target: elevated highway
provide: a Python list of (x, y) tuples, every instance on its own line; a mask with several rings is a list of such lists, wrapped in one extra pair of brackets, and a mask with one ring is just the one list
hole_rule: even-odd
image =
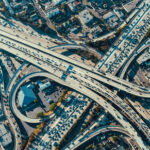
[(134, 18), (125, 29), (121, 35), (118, 39), (116, 43), (110, 48), (106, 54), (99, 62), (96, 67), (99, 70), (103, 70), (104, 72), (108, 72), (114, 74), (116, 74), (121, 67), (128, 58), (134, 51), (137, 47), (144, 37), (146, 33), (150, 27), (150, 5), (149, 1), (143, 1), (142, 4), (142, 6)]
[[(134, 122), (141, 131), (144, 132), (144, 133), (149, 140), (150, 132), (149, 134), (149, 129), (147, 126), (140, 118), (131, 108), (130, 106), (125, 103), (125, 102), (121, 100), (121, 98), (117, 96), (117, 95), (107, 88), (97, 82), (95, 84), (96, 80), (92, 86), (90, 83), (88, 84), (85, 82), (76, 80), (69, 78), (71, 79), (68, 79), (64, 82), (71, 83), (77, 82), (79, 87), (81, 85), (99, 93), (110, 100), (117, 106), (118, 106), (123, 113), (127, 115), (130, 120)], [(39, 123), (44, 121), (45, 120), (49, 119), (52, 116), (42, 119), (37, 119), (29, 118), (25, 116), (17, 109), (15, 100), (16, 94), (20, 86), (27, 80), (34, 77), (40, 76), (49, 77), (49, 74), (45, 73), (38, 72), (40, 73), (32, 73), (23, 77), (22, 79), (17, 82), (17, 83), (13, 88), (13, 90), (11, 90), (10, 97), (10, 103), (13, 111), (18, 118), (26, 122), (33, 123)], [(100, 85), (100, 88), (99, 86), (93, 87), (97, 84), (98, 85)], [(64, 81), (60, 78), (58, 78), (58, 79)], [(56, 81), (58, 81), (57, 79)]]
[(103, 126), (105, 127), (101, 127), (84, 136), (79, 139), (77, 139), (79, 140), (75, 142), (71, 142), (71, 144), (67, 147), (65, 147), (65, 150), (71, 150), (69, 149), (73, 150), (80, 149), (82, 145), (83, 145), (87, 142), (94, 138), (100, 134), (108, 132), (118, 132), (123, 134), (129, 137), (132, 137), (129, 135), (131, 134), (127, 132), (124, 128), (116, 126)]
[(1, 32), (0, 35), (0, 41), (1, 45), (5, 51), (15, 55), (41, 68), (41, 67), (45, 70), (58, 76), (61, 77), (64, 75), (63, 73), (69, 74), (67, 70), (71, 67), (72, 68), (70, 72), (74, 77), (77, 73), (83, 76), (89, 76), (94, 79), (111, 86), (113, 87), (117, 87), (118, 89), (134, 95), (135, 95), (148, 98), (150, 97), (150, 90), (136, 85), (128, 82), (112, 75), (107, 73), (99, 72), (97, 72), (95, 68), (92, 67), (77, 61), (52, 51), (43, 48), (37, 45), (32, 44), (32, 46), (29, 45), (30, 43), (21, 39), (22, 40), (19, 40), (15, 37), (4, 32), (4, 37)]
[(72, 44), (63, 44), (61, 45), (47, 48), (54, 51), (58, 50), (67, 49), (72, 49), (79, 50), (80, 48), (80, 50), (92, 53), (94, 55), (101, 57), (101, 54), (99, 53), (94, 49), (90, 47), (82, 45)]
[(141, 46), (130, 56), (126, 62), (122, 67), (120, 72), (119, 73), (119, 77), (123, 79), (124, 76), (128, 68), (133, 61), (138, 55), (144, 51), (146, 50), (144, 49), (150, 48), (150, 39), (149, 39), (144, 43), (142, 43), (142, 46)]
[(17, 124), (16, 125), (16, 121), (9, 108), (9, 111), (7, 108), (9, 107), (5, 106), (4, 101), (8, 99), (5, 98), (5, 94), (4, 81), (4, 75), (2, 71), (1, 66), (0, 67), (0, 81), (1, 79), (0, 84), (0, 94), (1, 102), (3, 107), (2, 108), (5, 115), (8, 120), (9, 124), (10, 123), (9, 127), (11, 128), (12, 133), (14, 137), (14, 142), (13, 146), (14, 144), (13, 149), (16, 150), (20, 150), (20, 145), (22, 140), (20, 136), (21, 134), (20, 130)]
[(14, 114), (21, 120), (29, 123), (40, 123), (49, 119), (55, 116), (54, 115), (54, 114), (51, 115), (47, 117), (43, 118), (35, 119), (37, 118), (31, 118), (26, 116), (20, 112), (20, 109), (19, 111), (16, 105), (16, 94), (22, 84), (29, 79), (39, 76), (37, 77), (48, 77), (48, 73), (40, 72), (37, 73), (31, 73), (25, 76), (16, 82), (16, 83), (17, 84), (13, 83), (14, 85), (10, 92), (10, 96), (9, 97), (10, 101), (10, 105)]
[(16, 81), (23, 69), (25, 69), (27, 67), (28, 63), (24, 62), (17, 70), (13, 76), (8, 83), (8, 84), (5, 91), (5, 95), (7, 95), (9, 93), (11, 93), (9, 92), (13, 89), (12, 88)]
[[(133, 84), (107, 73), (98, 71), (94, 68), (85, 64), (79, 62), (70, 58), (49, 50), (38, 45), (32, 43), (32, 44), (28, 41), (24, 40), (5, 32), (1, 30), (0, 33), (0, 43), (3, 50), (14, 55), (23, 59), (41, 68), (50, 73), (49, 77), (59, 83), (72, 88), (89, 97), (97, 102), (101, 105), (113, 115), (131, 134), (134, 139), (136, 139), (136, 143), (140, 143), (141, 148), (147, 150), (144, 144), (128, 121), (126, 121), (123, 116), (100, 96), (95, 93), (97, 93), (109, 99), (113, 103), (119, 107), (123, 113), (129, 117), (133, 122), (144, 134), (150, 140), (150, 132), (148, 127), (136, 113), (122, 100), (115, 93), (111, 91), (105, 86), (100, 83), (106, 84), (118, 89), (137, 96), (143, 97), (150, 98), (150, 89), (149, 89)], [(141, 14), (139, 14), (139, 21), (134, 20), (129, 27), (132, 28), (128, 31), (125, 31), (129, 34), (122, 34), (123, 38), (121, 41), (123, 47), (117, 49), (120, 51), (125, 50), (123, 54), (118, 51), (119, 57), (123, 58), (128, 56), (136, 48), (137, 44), (137, 40), (131, 39), (132, 43), (130, 43), (126, 38), (131, 34), (129, 33), (137, 32), (138, 37), (138, 41), (142, 40), (143, 37), (146, 32), (149, 25), (149, 5), (145, 2), (141, 11), (140, 9)], [(118, 62), (116, 66), (122, 66)], [(123, 64), (125, 60), (124, 58), (121, 62)], [(15, 107), (12, 102), (12, 108), (16, 108)], [(116, 60), (118, 61), (120, 60), (116, 56)], [(143, 23), (146, 25), (143, 27)], [(142, 26), (136, 26), (141, 24)], [(113, 66), (108, 68), (114, 68)], [(10, 94), (11, 97), (14, 94)], [(127, 53), (127, 55), (124, 54)]]
[[(0, 35), (0, 43), (4, 50), (29, 62), (53, 74), (62, 80), (72, 82), (77, 82), (79, 87), (81, 85), (93, 90), (104, 96), (111, 100), (111, 102), (115, 103), (124, 113), (128, 115), (131, 119), (139, 128), (145, 134), (148, 139), (150, 138), (149, 134), (149, 130), (148, 128), (142, 120), (138, 117), (134, 120), (134, 115), (137, 116), (135, 112), (133, 113), (129, 113), (126, 109), (132, 110), (130, 107), (117, 96), (115, 96), (116, 94), (111, 91), (109, 91), (106, 87), (101, 85), (98, 81), (99, 81), (103, 83), (108, 84), (121, 90), (125, 91), (129, 93), (143, 97), (150, 97), (150, 90), (136, 85), (128, 82), (124, 80), (118, 78), (110, 74), (102, 73), (98, 72), (92, 67), (76, 61), (70, 58), (64, 56), (55, 52), (49, 51), (46, 49), (44, 49), (37, 45), (33, 45), (33, 43), (31, 47), (29, 44), (31, 43), (16, 38), (11, 35), (9, 37), (9, 34), (4, 32), (4, 36), (1, 32)], [(142, 123), (139, 123), (139, 119), (140, 121)]]
[[(78, 91), (83, 94), (97, 102), (99, 104), (111, 114), (121, 125), (122, 123), (122, 125), (130, 134), (135, 141), (140, 145), (141, 149), (146, 150), (147, 150), (148, 147), (147, 147), (138, 134), (133, 127), (123, 116), (119, 111), (114, 108), (100, 96), (96, 94), (96, 93), (81, 85), (77, 81), (71, 82), (72, 81), (68, 82), (63, 80), (59, 78), (52, 74), (48, 73), (44, 72), (46, 73), (38, 73), (34, 75), (40, 76), (39, 75), (50, 78), (51, 79), (62, 85), (69, 87), (77, 91)], [(13, 112), (15, 110), (14, 108)], [(16, 115), (18, 116), (17, 113)], [(14, 104), (14, 101), (13, 102)]]

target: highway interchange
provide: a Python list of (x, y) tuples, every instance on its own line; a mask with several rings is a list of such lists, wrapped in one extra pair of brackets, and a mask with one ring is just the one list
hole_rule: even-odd
[(125, 130), (124, 129), (124, 128), (116, 126), (103, 126), (105, 127), (101, 127), (86, 135), (80, 138), (76, 141), (72, 141), (70, 145), (65, 147), (65, 150), (69, 150), (72, 149), (70, 150), (80, 149), (82, 145), (89, 141), (93, 138), (100, 134), (113, 131), (114, 132), (119, 132), (124, 134), (130, 137), (130, 134)]
[(124, 31), (119, 38), (118, 44), (113, 47), (110, 48), (105, 56), (106, 57), (103, 57), (97, 65), (96, 68), (98, 68), (103, 71), (113, 73), (111, 74), (116, 74), (117, 72), (130, 55), (131, 55), (137, 46), (138, 44), (143, 38), (145, 34), (149, 28), (150, 20), (150, 14), (149, 10), (150, 8), (148, 3), (141, 3), (142, 7), (141, 8), (136, 15), (125, 29)]
[(148, 39), (148, 40), (141, 44), (140, 45), (137, 49), (137, 50), (132, 53), (132, 55), (128, 58), (128, 62), (127, 60), (125, 64), (124, 62), (124, 65), (122, 67), (120, 72), (119, 73), (119, 77), (122, 78), (124, 77), (127, 70), (132, 61), (141, 53), (144, 51), (145, 51), (145, 49), (150, 47), (150, 39)]
[[(35, 73), (34, 76), (45, 76), (52, 79), (61, 84), (69, 87), (78, 91), (94, 100), (102, 106), (112, 114), (123, 126), (131, 135), (134, 140), (140, 145), (142, 149), (146, 150), (147, 148), (142, 140), (132, 126), (124, 117), (119, 111), (114, 108), (100, 96), (97, 93), (109, 99), (113, 103), (118, 106), (122, 113), (126, 115), (138, 128), (145, 136), (150, 141), (150, 132), (149, 128), (130, 106), (127, 104), (118, 96), (112, 91), (106, 87), (103, 83), (125, 92), (141, 97), (150, 98), (150, 89), (145, 88), (131, 83), (115, 76), (114, 76), (122, 65), (125, 63), (128, 58), (134, 51), (137, 47), (139, 42), (141, 42), (145, 34), (150, 26), (150, 13), (149, 11), (150, 7), (148, 1), (142, 3), (142, 7), (123, 33), (119, 38), (119, 44), (113, 48), (113, 46), (100, 63), (97, 64), (96, 68), (94, 68), (85, 64), (72, 59), (40, 46), (32, 43), (32, 44), (28, 41), (17, 37), (4, 31), (0, 27), (0, 39), (1, 47), (3, 47), (3, 50), (23, 59), (50, 73)], [(24, 118), (24, 116), (19, 117), (20, 113), (18, 113), (15, 105), (14, 98), (16, 92), (12, 91), (17, 89), (22, 82), (18, 81), (18, 86), (17, 84), (12, 82), (11, 86), (15, 85), (13, 90), (9, 90), (7, 94), (10, 96), (10, 102), (12, 106), (12, 109), (15, 115), (27, 122), (37, 123), (43, 121), (41, 120), (28, 118)], [(131, 39), (135, 33), (137, 37), (138, 35), (137, 39)], [(69, 45), (67, 47), (71, 49)]]
[[(1, 44), (5, 50), (6, 51), (15, 55), (32, 63), (33, 64), (37, 65), (38, 67), (45, 66), (44, 69), (45, 70), (51, 73), (55, 73), (57, 76), (62, 78), (63, 74), (63, 71), (68, 73), (68, 69), (71, 65), (72, 67), (70, 74), (74, 76), (77, 74), (86, 78), (85, 76), (88, 76), (107, 84), (108, 84), (114, 87), (118, 87), (119, 89), (138, 96), (150, 98), (150, 90), (133, 84), (109, 74), (101, 72), (96, 71), (96, 69), (92, 67), (72, 59), (57, 53), (56, 52), (45, 49), (37, 45), (32, 44), (32, 46), (26, 46), (25, 43), (29, 45), (29, 42), (21, 39), (18, 43), (16, 42), (17, 38), (5, 32), (2, 33), (6, 36), (3, 36), (1, 32), (0, 35), (1, 35), (0, 40)], [(66, 74), (66, 78), (69, 77)], [(38, 48), (40, 50), (35, 50)], [(85, 70), (81, 69), (84, 68)], [(7, 39), (6, 37), (7, 34)]]
[(14, 148), (18, 150), (20, 146), (21, 142), (21, 133), (18, 125), (11, 111), (7, 105), (8, 103), (7, 98), (5, 94), (4, 85), (4, 79), (3, 77), (4, 75), (0, 66), (1, 81), (0, 89), (1, 93), (1, 98), (3, 99), (2, 104), (3, 102), (3, 110), (5, 114), (6, 115), (8, 120), (10, 124), (10, 126), (12, 129), (14, 137)]

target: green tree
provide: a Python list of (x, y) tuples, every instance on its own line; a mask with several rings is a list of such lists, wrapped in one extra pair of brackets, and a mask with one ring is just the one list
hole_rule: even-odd
[(23, 150), (25, 146), (26, 146), (27, 142), (26, 140), (22, 140), (21, 147)]
[(32, 102), (37, 103), (39, 101), (36, 99)]
[(115, 142), (119, 139), (118, 138), (117, 136), (114, 136), (112, 137)]
[(62, 97), (59, 97), (58, 103), (59, 102), (63, 101), (62, 100)]
[(44, 113), (42, 112), (38, 112), (36, 116), (36, 118), (44, 117)]
[(65, 9), (65, 3), (63, 3), (60, 7), (61, 9)]
[(52, 103), (51, 105), (50, 103), (49, 110), (49, 111), (53, 111), (56, 107), (57, 106), (56, 103)]
[(2, 2), (0, 2), (0, 7), (4, 7), (4, 3)]

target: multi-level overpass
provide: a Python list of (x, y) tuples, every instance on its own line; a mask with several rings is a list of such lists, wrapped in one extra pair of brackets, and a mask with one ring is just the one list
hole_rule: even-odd
[(149, 139), (149, 130), (147, 126), (143, 122), (139, 124), (139, 120), (141, 120), (140, 118), (134, 119), (134, 115), (137, 116), (136, 113), (130, 113), (125, 109), (129, 107), (129, 110), (133, 110), (132, 109), (112, 92), (107, 88), (101, 85), (98, 81), (117, 87), (121, 90), (126, 91), (126, 92), (140, 96), (146, 97), (150, 97), (149, 91), (150, 90), (145, 88), (135, 85), (123, 80), (109, 74), (97, 72), (96, 69), (86, 65), (82, 63), (80, 63), (70, 58), (64, 56), (55, 52), (50, 51), (39, 46), (34, 44), (30, 45), (30, 42), (20, 39), (16, 37), (5, 32), (1, 31), (0, 35), (0, 39), (1, 45), (5, 51), (6, 51), (10, 53), (22, 58), (39, 67), (53, 74), (58, 77), (62, 80), (64, 80), (67, 82), (74, 82), (81, 83), (77, 86), (83, 85), (97, 92), (111, 100), (114, 103), (118, 105), (121, 110), (127, 114), (128, 114), (129, 118), (133, 118), (131, 120), (135, 122), (138, 127), (142, 130), (148, 139)]
[(105, 72), (110, 72), (108, 73), (116, 74), (121, 67), (128, 58), (134, 51), (142, 40), (144, 38), (145, 34), (150, 27), (150, 5), (149, 0), (146, 1), (141, 3), (142, 6), (136, 15), (133, 19), (125, 29), (121, 35), (118, 39), (116, 43), (110, 48), (106, 54), (99, 62), (96, 67), (97, 69), (102, 70)]
[(37, 72), (35, 73), (31, 73), (27, 75), (26, 75), (15, 83), (12, 85), (14, 85), (10, 92), (10, 105), (12, 109), (12, 110), (17, 117), (21, 120), (29, 123), (39, 123), (47, 120), (53, 117), (54, 115), (54, 114), (49, 116), (42, 119), (40, 118), (41, 119), (30, 118), (21, 113), (20, 110), (19, 111), (16, 105), (16, 94), (22, 84), (29, 79), (39, 76), (37, 77), (49, 77), (49, 73), (43, 72)]
[(99, 134), (103, 134), (107, 132), (118, 132), (123, 134), (129, 137), (131, 137), (129, 133), (123, 128), (118, 126), (105, 126), (103, 127), (99, 127), (99, 128), (95, 130), (90, 133), (86, 134), (88, 135), (80, 136), (82, 137), (77, 140), (78, 141), (73, 142), (75, 141), (71, 141), (71, 144), (69, 146), (65, 147), (65, 150), (70, 150), (70, 149), (72, 150), (81, 149), (82, 146), (92, 139), (99, 135)]
[[(40, 119), (32, 119), (25, 116), (20, 113), (15, 104), (15, 96), (17, 91), (19, 87), (23, 82), (29, 78), (35, 77), (38, 76), (42, 76), (50, 78), (56, 81), (61, 84), (69, 87), (78, 91), (79, 91), (84, 94), (93, 99), (110, 112), (121, 124), (125, 125), (124, 127), (131, 130), (131, 128), (124, 123), (120, 116), (118, 116), (118, 112), (116, 115), (116, 109), (114, 112), (111, 105), (109, 105), (102, 97), (99, 102), (93, 97), (94, 95), (92, 91), (90, 93), (90, 89), (89, 91), (86, 90), (88, 89), (78, 83), (77, 81), (72, 82), (67, 81), (63, 81), (63, 80), (57, 77), (54, 78), (54, 75), (50, 75), (49, 73), (44, 73), (41, 72), (37, 73), (33, 73), (28, 75), (19, 81), (18, 81), (17, 85), (14, 86), (14, 90), (11, 91), (10, 97), (12, 109), (16, 116), (20, 119), (27, 122), (34, 123), (38, 123), (44, 120)], [(122, 110), (122, 112), (124, 108), (124, 113), (125, 113), (129, 114), (129, 118), (131, 118), (133, 122), (135, 122), (138, 127), (146, 133), (144, 134), (149, 134), (149, 130), (147, 126), (145, 124), (133, 110), (132, 112), (132, 109), (118, 97), (116, 96), (115, 95), (113, 100), (110, 96), (109, 98), (114, 101), (115, 104), (119, 106)], [(80, 90), (84, 87), (85, 90), (84, 91)], [(91, 95), (87, 95), (85, 91), (86, 91)], [(79, 88), (79, 89), (75, 87), (78, 86)], [(103, 104), (102, 101), (102, 99), (103, 100)]]
[[(31, 63), (41, 68), (41, 67), (45, 70), (51, 73), (53, 73), (61, 78), (67, 78), (68, 76), (66, 74), (70, 74), (70, 76), (78, 77), (78, 75), (79, 75), (81, 79), (81, 76), (85, 78), (90, 77), (94, 80), (95, 79), (99, 81), (117, 88), (124, 91), (135, 95), (149, 98), (150, 96), (150, 90), (136, 85), (116, 77), (110, 74), (96, 71), (96, 69), (83, 63), (77, 61), (68, 57), (64, 56), (53, 51), (51, 51), (37, 45), (32, 44), (32, 46), (31, 47), (29, 42), (18, 38), (5, 32), (1, 31), (0, 36), (0, 43), (4, 50), (21, 58), (26, 60)], [(64, 72), (66, 73), (65, 75)]]
[(2, 108), (5, 115), (8, 120), (8, 121), (10, 124), (11, 131), (14, 137), (14, 148), (17, 150), (21, 149), (20, 148), (21, 140), (21, 135), (20, 137), (21, 133), (17, 123), (16, 122), (16, 121), (13, 115), (12, 116), (12, 112), (6, 108), (8, 106), (5, 106), (4, 102), (6, 99), (5, 95), (4, 80), (4, 74), (3, 74), (1, 66), (0, 67), (0, 77), (1, 75), (0, 88), (1, 95), (0, 99), (1, 97), (1, 102), (4, 106)]
[[(99, 104), (111, 114), (116, 120), (122, 124), (122, 125), (130, 134), (135, 141), (140, 144), (141, 149), (146, 150), (147, 148), (141, 139), (137, 132), (133, 127), (124, 117), (118, 110), (114, 108), (100, 96), (95, 93), (87, 88), (81, 85), (77, 82), (76, 81), (72, 82), (67, 82), (59, 78), (52, 74), (48, 73), (38, 73), (34, 75), (35, 77), (35, 75), (39, 76), (43, 76), (51, 79), (57, 82), (62, 85), (67, 86), (87, 96), (95, 101)], [(137, 121), (141, 118), (135, 119), (136, 117), (136, 113), (132, 113), (135, 115), (134, 119)], [(18, 113), (18, 116), (15, 111), (17, 110), (13, 108), (14, 113), (19, 117), (20, 117)], [(142, 123), (138, 122), (137, 125)], [(146, 129), (145, 125), (144, 128)], [(147, 131), (145, 132), (148, 132), (148, 128)], [(42, 137), (41, 140), (42, 142)], [(14, 101), (13, 102), (14, 104)], [(144, 122), (143, 123), (144, 125)]]
[[(29, 57), (27, 57), (27, 59), (26, 59), (26, 55), (24, 53), (22, 53), (20, 55), (18, 55), (20, 57), (29, 61), (29, 62), (31, 62), (32, 64), (34, 64), (38, 66), (41, 67), (41, 68), (45, 69), (46, 71), (48, 71), (48, 72), (55, 74), (55, 76), (58, 76), (62, 80), (63, 72), (61, 70), (56, 69), (56, 67), (54, 68), (54, 65), (51, 68), (48, 67), (49, 66), (49, 63), (46, 63), (47, 65), (45, 65), (45, 62), (43, 63), (42, 68), (41, 65), (39, 64), (39, 61), (38, 62), (35, 62), (35, 56), (33, 60), (32, 59), (29, 59)], [(108, 97), (110, 99), (110, 95), (111, 95), (111, 98), (112, 100), (115, 100), (116, 98), (115, 94), (112, 92), (111, 91), (108, 91), (108, 89), (105, 87), (103, 89), (104, 94), (102, 94), (102, 90), (101, 89), (102, 89), (102, 85), (101, 84), (97, 83), (98, 85), (96, 85), (97, 89), (99, 89), (100, 91), (96, 91), (103, 95), (103, 96)], [(85, 79), (82, 77), (78, 75), (77, 75), (75, 73), (76, 77), (78, 77), (78, 80), (75, 81), (78, 82), (79, 79), (82, 79), (82, 81), (85, 81)], [(11, 50), (9, 52), (11, 52), (11, 53), (15, 51), (14, 47), (12, 50), (11, 48), (8, 49), (7, 46), (5, 44), (7, 50)], [(147, 127), (140, 127), (142, 129), (143, 128), (146, 129), (146, 131), (144, 131), (145, 133), (149, 134)], [(69, 81), (69, 80), (71, 81), (71, 77), (68, 75), (68, 77), (66, 78), (66, 81)], [(83, 69), (78, 68), (75, 66), (74, 67), (77, 68), (76, 71), (77, 71), (77, 69), (78, 69), (79, 71)], [(122, 105), (123, 101), (122, 101), (120, 106), (121, 106), (122, 109), (124, 106)], [(84, 86), (88, 86), (89, 89), (89, 84), (91, 83), (89, 82), (87, 85), (84, 85)], [(124, 112), (126, 112), (125, 108), (128, 108), (128, 106), (127, 105), (124, 105), (127, 106), (127, 107), (124, 108)], [(88, 76), (90, 74), (92, 75), (92, 73), (88, 71)], [(136, 123), (138, 126), (141, 125), (141, 124), (138, 123), (138, 122)], [(93, 91), (93, 86), (94, 86), (94, 83), (92, 83), (93, 84), (93, 86), (91, 87)], [(85, 68), (85, 64), (82, 65), (82, 67), (84, 67)], [(42, 54), (44, 55), (45, 53), (42, 52), (41, 56), (42, 56)], [(74, 83), (75, 82), (74, 79), (72, 79)], [(40, 63), (42, 63), (42, 61), (40, 60)], [(83, 70), (82, 73), (86, 71)], [(87, 81), (87, 76), (86, 76), (86, 81)], [(18, 54), (20, 51), (17, 51)], [(128, 116), (130, 116), (131, 117), (130, 113)], [(41, 52), (37, 52), (37, 53), (41, 53)], [(93, 80), (92, 81), (93, 82), (93, 81), (96, 82), (96, 81)], [(69, 67), (68, 68), (65, 68), (67, 70)], [(117, 105), (119, 104), (120, 102), (118, 102), (118, 104)], [(80, 84), (77, 85), (80, 86)], [(99, 86), (100, 86), (100, 89), (99, 89)], [(142, 123), (142, 126), (144, 123)], [(38, 58), (36, 58), (37, 59), (39, 60)], [(58, 62), (59, 60), (57, 60)], [(43, 65), (45, 65), (44, 67)], [(47, 66), (47, 68), (45, 66)], [(56, 72), (58, 73), (56, 74)], [(98, 77), (100, 77), (99, 75)], [(90, 77), (88, 77), (89, 79)], [(84, 82), (85, 84), (86, 82)], [(81, 91), (80, 89), (79, 91)], [(121, 100), (119, 99), (119, 101)], [(135, 113), (135, 115), (137, 114)], [(134, 118), (132, 120), (134, 120)], [(139, 120), (139, 118), (137, 120)], [(56, 63), (56, 60), (55, 60)], [(70, 65), (67, 65), (70, 66)], [(58, 80), (55, 80), (58, 81)], [(117, 100), (116, 103), (117, 103)], [(61, 75), (59, 76), (59, 75)], [(80, 82), (80, 83), (82, 83)], [(134, 86), (132, 85), (132, 86)], [(97, 90), (95, 89), (95, 90)], [(124, 104), (126, 104), (124, 103)], [(129, 110), (131, 110), (129, 109)], [(6, 41), (7, 42), (7, 41)], [(4, 48), (4, 47), (3, 47)], [(34, 53), (35, 54), (35, 53)], [(32, 60), (32, 61), (31, 61)], [(67, 63), (66, 63), (67, 64)], [(48, 65), (48, 66), (47, 65)], [(53, 68), (52, 68), (53, 67)], [(53, 70), (54, 69), (54, 70)], [(58, 72), (57, 71), (58, 71)], [(80, 73), (80, 72), (79, 72)], [(99, 73), (100, 74), (100, 73)], [(99, 80), (99, 79), (98, 79)], [(136, 86), (135, 86), (136, 87)], [(106, 91), (107, 90), (107, 91)], [(85, 93), (84, 93), (85, 94)], [(108, 94), (109, 93), (109, 94)], [(123, 107), (122, 106), (123, 106)], [(133, 116), (134, 117), (134, 116)]]
[(133, 61), (137, 56), (148, 48), (150, 48), (150, 39), (148, 39), (148, 40), (141, 44), (141, 45), (136, 51), (135, 50), (133, 54), (132, 52), (132, 54), (124, 64), (121, 69), (119, 73), (119, 77), (122, 78), (123, 78), (128, 68)]
[[(133, 84), (107, 73), (98, 71), (94, 68), (70, 58), (49, 50), (40, 46), (12, 35), (0, 29), (0, 40), (1, 46), (3, 50), (21, 58), (47, 71), (52, 74), (51, 78), (62, 84), (70, 87), (84, 94), (91, 98), (97, 102), (101, 105), (110, 112), (122, 124), (124, 124), (124, 127), (131, 130), (134, 138), (139, 143), (141, 143), (141, 147), (145, 149), (140, 138), (137, 137), (136, 133), (129, 123), (127, 124), (119, 120), (123, 117), (119, 115), (115, 109), (114, 112), (111, 105), (103, 100), (104, 99), (95, 93), (98, 93), (107, 98), (119, 108), (123, 113), (125, 115), (140, 129), (149, 140), (150, 137), (149, 129), (139, 116), (133, 111), (131, 107), (126, 104), (123, 100), (105, 86), (100, 83), (106, 84), (118, 89), (134, 95), (143, 97), (150, 98), (150, 90), (137, 85)], [(110, 52), (112, 52), (108, 59), (104, 60), (103, 65), (106, 61), (111, 59), (111, 55), (113, 55), (114, 62), (110, 64), (116, 64), (115, 67), (112, 65), (108, 67), (108, 71), (103, 69), (104, 71), (113, 73), (116, 70), (109, 71), (110, 68), (117, 68), (121, 67), (124, 62), (125, 62), (127, 57), (134, 51), (140, 41), (141, 41), (150, 25), (149, 10), (149, 4), (143, 2), (142, 10), (138, 11), (140, 12), (130, 24), (125, 33), (122, 34), (120, 43)], [(134, 34), (138, 35), (138, 39), (129, 39), (129, 37)], [(117, 51), (118, 56), (114, 54), (112, 54)], [(121, 56), (121, 62), (118, 63), (120, 59)], [(142, 24), (145, 23), (145, 25)]]

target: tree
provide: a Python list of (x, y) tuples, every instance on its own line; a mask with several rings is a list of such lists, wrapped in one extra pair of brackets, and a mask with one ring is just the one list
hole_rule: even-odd
[(50, 103), (49, 110), (49, 111), (53, 111), (56, 107), (57, 106), (56, 103), (52, 103), (51, 105)]
[(32, 102), (37, 103), (39, 101), (36, 99)]
[(36, 116), (36, 118), (43, 117), (44, 117), (44, 113), (42, 112), (38, 112)]
[(63, 101), (62, 100), (62, 97), (59, 97), (58, 103), (59, 102)]
[(28, 149), (29, 146), (34, 139), (35, 141), (35, 139), (37, 136), (42, 130), (46, 124), (43, 122), (41, 124), (37, 125), (35, 130), (30, 134), (28, 141), (25, 148), (23, 149)]
[(4, 3), (2, 2), (0, 2), (0, 7), (4, 7)]
[(61, 9), (65, 9), (65, 3), (63, 3), (60, 7)]
[(119, 139), (118, 138), (117, 136), (114, 136), (112, 137), (115, 142)]
[(34, 134), (35, 133), (31, 133), (31, 135), (29, 137), (29, 141), (31, 142), (36, 138)]
[(27, 142), (26, 140), (22, 140), (21, 147), (23, 150), (25, 146), (26, 146)]

